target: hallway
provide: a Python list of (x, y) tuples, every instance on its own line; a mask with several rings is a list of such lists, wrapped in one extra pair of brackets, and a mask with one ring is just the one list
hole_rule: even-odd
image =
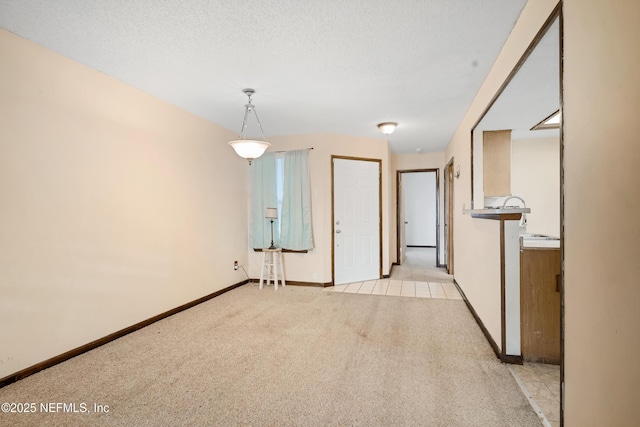
[(453, 281), (453, 276), (447, 274), (445, 269), (436, 267), (436, 248), (425, 248), (409, 247), (407, 251), (405, 263), (401, 265), (394, 265), (389, 279), (371, 280), (346, 284), (325, 288), (326, 292), (337, 292), (394, 296), (442, 299), (463, 300)]
[(391, 270), (390, 279), (405, 280), (434, 282), (446, 282), (453, 283), (453, 276), (448, 274), (445, 268), (440, 267), (436, 267), (436, 248), (407, 247), (406, 257), (405, 262), (401, 265), (394, 265)]

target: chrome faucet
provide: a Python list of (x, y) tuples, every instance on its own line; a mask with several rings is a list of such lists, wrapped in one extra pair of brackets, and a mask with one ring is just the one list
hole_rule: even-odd
[(506, 198), (502, 206), (503, 210), (506, 206), (506, 203), (511, 199), (515, 199), (513, 198), (520, 200), (523, 204), (525, 209), (526, 207), (526, 202), (521, 197), (517, 196), (510, 196)]
[[(503, 210), (506, 206), (507, 202), (511, 199), (516, 199), (520, 200), (523, 204), (523, 206), (526, 210), (526, 203), (523, 198), (522, 198), (518, 196), (510, 196), (505, 199), (505, 200), (502, 206)], [(527, 222), (526, 213), (522, 213), (522, 217), (520, 223), (521, 233), (526, 231)]]

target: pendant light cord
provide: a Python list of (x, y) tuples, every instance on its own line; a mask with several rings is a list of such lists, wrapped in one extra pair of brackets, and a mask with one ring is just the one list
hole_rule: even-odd
[(245, 134), (245, 130), (247, 127), (247, 120), (249, 112), (253, 111), (260, 129), (262, 135), (262, 139), (266, 141), (266, 138), (254, 104), (252, 104), (251, 95), (252, 94), (248, 94), (249, 102), (245, 106), (245, 111), (242, 128), (241, 133), (238, 139), (244, 139)]

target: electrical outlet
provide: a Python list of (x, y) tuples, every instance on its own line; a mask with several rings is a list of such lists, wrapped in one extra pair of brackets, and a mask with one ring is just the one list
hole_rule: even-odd
[(238, 261), (234, 261), (234, 270), (238, 270), (239, 268), (239, 266)]

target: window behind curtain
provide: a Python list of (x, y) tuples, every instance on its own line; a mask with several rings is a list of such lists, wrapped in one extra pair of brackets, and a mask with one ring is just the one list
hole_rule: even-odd
[(314, 249), (311, 219), (311, 198), (310, 189), (309, 156), (308, 150), (299, 150), (287, 151), (285, 155), (283, 202), (282, 209), (281, 232), (280, 236), (282, 247), (288, 249), (302, 251)]
[[(278, 220), (274, 221), (273, 235), (276, 246), (284, 249), (299, 250), (308, 250), (314, 248), (311, 233), (310, 198), (310, 185), (308, 165), (308, 150), (296, 150), (284, 153), (271, 153), (253, 161), (256, 168), (252, 173), (251, 190), (251, 204), (249, 237), (250, 245), (255, 249), (267, 247), (264, 243), (270, 232), (270, 223), (265, 220), (266, 207), (276, 207), (278, 211)], [(286, 227), (287, 241), (280, 245), (283, 227)], [(272, 206), (268, 200), (275, 200), (276, 206)], [(283, 207), (288, 210), (283, 216)], [(275, 193), (275, 197), (270, 194)]]
[[(251, 184), (249, 223), (249, 245), (253, 248), (262, 248), (269, 247), (271, 239), (271, 226), (270, 221), (265, 218), (267, 208), (277, 207), (276, 184), (276, 162), (274, 153), (268, 153), (255, 160), (250, 168)], [(278, 234), (276, 232), (279, 223), (279, 219), (274, 222), (274, 241), (277, 247), (279, 244)]]
[[(277, 202), (278, 218), (282, 218), (282, 209), (284, 190), (284, 174), (285, 152), (280, 152), (276, 154), (276, 196)], [(277, 221), (277, 231), (274, 226), (274, 235), (278, 235), (278, 241), (280, 240), (279, 238), (281, 231), (281, 221)]]

